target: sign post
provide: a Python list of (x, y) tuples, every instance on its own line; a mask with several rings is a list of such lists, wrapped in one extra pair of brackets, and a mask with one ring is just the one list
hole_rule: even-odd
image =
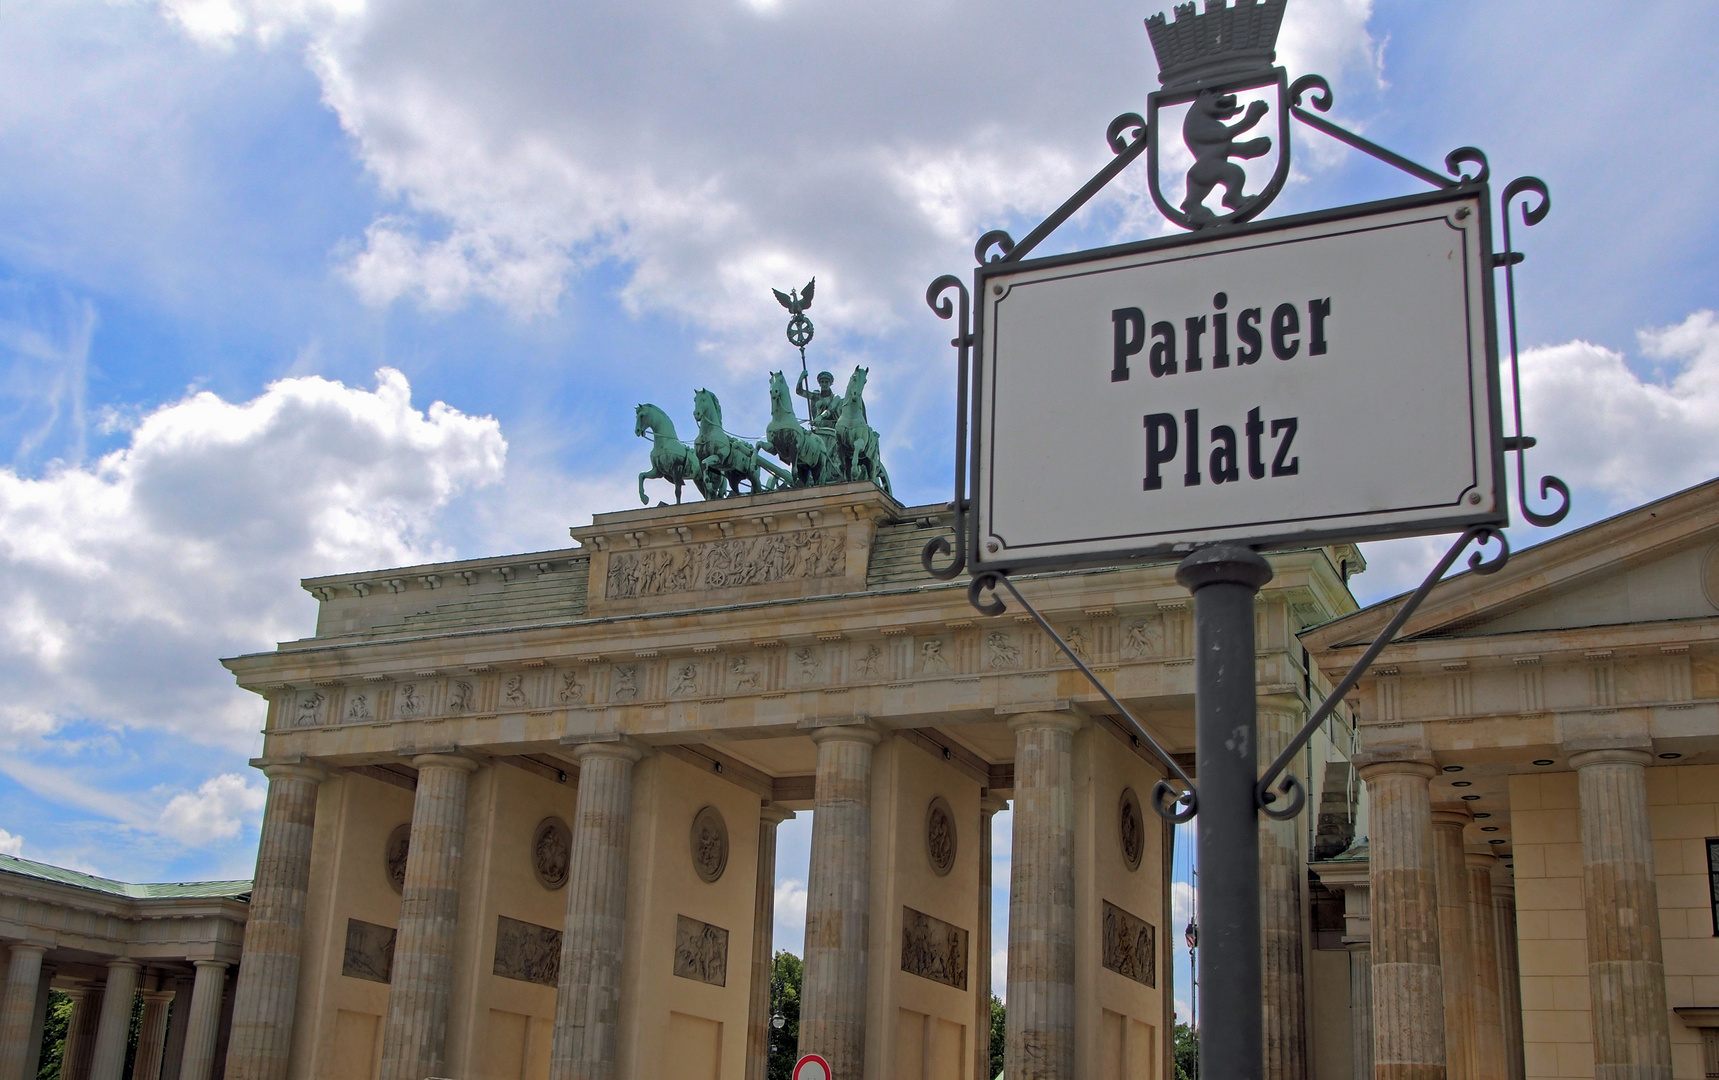
[[(1470, 555), (1470, 570), (1493, 573), (1509, 558), (1506, 453), (1515, 453), (1519, 510), (1533, 525), (1554, 525), (1569, 512), (1569, 489), (1554, 476), (1539, 479), (1540, 498), (1562, 500), (1546, 510), (1529, 506), (1516, 341), (1510, 210), (1533, 226), (1550, 210), (1546, 185), (1532, 176), (1513, 180), (1502, 193), (1504, 250), (1494, 251), (1487, 158), (1470, 146), (1450, 152), (1442, 175), (1320, 117), (1334, 101), (1322, 76), (1289, 77), (1273, 61), (1285, 0), (1215, 0), (1147, 19), (1163, 87), (1148, 98), (1148, 117), (1119, 115), (1106, 134), (1115, 159), (1020, 242), (997, 230), (979, 239), (972, 289), (952, 274), (932, 282), (926, 300), (940, 318), (956, 321), (958, 358), (954, 533), (928, 542), (921, 559), (929, 574), (948, 580), (970, 571), (969, 599), (982, 614), (1001, 615), (1007, 591), (1097, 689), (1165, 769), (1151, 802), (1169, 821), (1199, 820), (1198, 983), (1205, 990), (1207, 1027), (1200, 1039), (1200, 1075), (1225, 1080), (1260, 1080), (1263, 1068), (1258, 814), (1288, 820), (1305, 807), (1306, 790), (1286, 768), (1467, 547), (1497, 542), (1498, 556)], [(1459, 538), (1263, 773), (1256, 754), (1254, 601), (1273, 573), (1260, 551), (1460, 531)], [(1019, 591), (1011, 573), (1174, 559), (1194, 606), (1197, 786)], [(1259, 222), (1289, 174), (1291, 118), (1432, 185), (1431, 193)], [(1031, 251), (1116, 176), (1144, 155), (1154, 204), (1187, 235), (1032, 260)], [(1505, 271), (1514, 434), (1507, 436), (1492, 277)], [(1160, 152), (1178, 111), (1190, 165), (1175, 193), (1159, 177)], [(1041, 1076), (1072, 1076), (1071, 1060), (1039, 1063)]]

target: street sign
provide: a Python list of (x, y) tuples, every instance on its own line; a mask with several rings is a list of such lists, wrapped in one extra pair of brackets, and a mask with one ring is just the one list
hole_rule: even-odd
[(792, 1074), (792, 1080), (832, 1080), (833, 1075), (829, 1062), (817, 1054), (807, 1054), (800, 1058), (795, 1067)]
[(975, 272), (978, 422), (972, 555), (979, 567), (1005, 570), (1112, 562), (1133, 557), (1163, 557), (1224, 540), (1265, 548), (1431, 533), (1507, 523), (1498, 365), (1493, 333), (1489, 196), (1485, 183), (1467, 183), (1429, 194), (1063, 256), (983, 265)]

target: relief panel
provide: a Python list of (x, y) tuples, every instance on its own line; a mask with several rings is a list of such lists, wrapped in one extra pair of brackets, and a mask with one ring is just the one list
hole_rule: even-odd
[(725, 986), (729, 930), (682, 915), (677, 915), (676, 938), (673, 975), (717, 986)]
[(349, 918), (342, 967), (342, 976), (389, 984), (397, 933), (395, 929)]
[(1105, 968), (1148, 987), (1156, 987), (1156, 952), (1155, 929), (1153, 925), (1105, 900), (1103, 907), (1102, 963)]
[(493, 975), (554, 988), (558, 982), (562, 934), (559, 930), (513, 919), (499, 915), (493, 966)]
[(603, 596), (611, 601), (806, 579), (840, 576), (846, 572), (846, 536), (844, 528), (757, 536), (643, 551), (615, 552), (610, 554)]
[(967, 989), (968, 931), (908, 907), (903, 907), (901, 971), (961, 990)]

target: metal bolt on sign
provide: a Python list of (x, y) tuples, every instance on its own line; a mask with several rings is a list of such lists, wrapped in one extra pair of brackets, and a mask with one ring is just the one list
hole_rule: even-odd
[[(1108, 702), (1166, 773), (1153, 791), (1154, 810), (1175, 823), (1199, 817), (1198, 972), (1210, 1028), (1200, 1040), (1200, 1076), (1257, 1080), (1263, 1073), (1258, 814), (1285, 821), (1304, 809), (1307, 791), (1287, 767), (1466, 549), (1497, 544), (1497, 555), (1469, 554), (1469, 571), (1493, 574), (1509, 559), (1507, 452), (1516, 454), (1516, 506), (1532, 525), (1554, 526), (1570, 512), (1569, 487), (1553, 475), (1539, 479), (1539, 499), (1559, 501), (1544, 511), (1529, 504), (1518, 364), (1511, 209), (1532, 227), (1549, 213), (1548, 187), (1534, 176), (1510, 181), (1501, 197), (1503, 251), (1493, 251), (1488, 160), (1472, 146), (1450, 152), (1442, 175), (1323, 118), (1335, 101), (1323, 76), (1289, 78), (1274, 56), (1286, 0), (1210, 0), (1146, 20), (1162, 83), (1140, 114), (1118, 115), (1105, 135), (1115, 158), (1020, 242), (998, 229), (979, 238), (972, 288), (953, 274), (932, 281), (925, 300), (939, 318), (956, 322), (957, 390), (954, 533), (928, 542), (921, 563), (937, 579), (969, 574), (968, 599), (983, 615), (1002, 615), (1006, 590)], [(1454, 532), (1457, 539), (1276, 758), (1259, 771), (1255, 706), (1255, 596), (1273, 575), (1261, 551)], [(1194, 602), (1197, 786), (1018, 589), (1016, 575), (1172, 559)], [(1289, 174), (1291, 118), (1431, 185), (1429, 193), (1259, 222)], [(1032, 250), (1142, 155), (1154, 204), (1187, 234), (1031, 260)], [(1160, 181), (1164, 127), (1180, 108), (1182, 139), (1192, 157), (1178, 202)], [(1493, 282), (1504, 271), (1513, 434), (1507, 435)], [(1359, 407), (1354, 395), (1410, 386), (1420, 415)], [(1241, 161), (1276, 155), (1257, 191)], [(1419, 329), (1410, 341), (1380, 336), (1409, 315)], [(1347, 412), (1320, 416), (1326, 397)], [(1369, 436), (1370, 413), (1389, 426)], [(1062, 466), (1056, 479), (1032, 470)]]

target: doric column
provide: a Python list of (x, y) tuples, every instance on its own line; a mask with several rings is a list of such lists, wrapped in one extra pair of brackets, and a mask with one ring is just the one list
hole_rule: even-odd
[(468, 781), (479, 762), (458, 754), (427, 754), (411, 759), (418, 774), (383, 1039), (380, 1080), (421, 1080), (442, 1072), (458, 913), (459, 881), (465, 835)]
[(1470, 939), (1467, 875), (1463, 831), (1473, 815), (1463, 808), (1439, 807), (1432, 811), (1440, 934), (1446, 1045), (1446, 1068), (1448, 1080), (1475, 1080), (1475, 1008)]
[(573, 826), (556, 1017), (551, 1053), (551, 1080), (612, 1080), (616, 1073), (623, 948), (625, 932), (629, 834), (633, 767), (643, 754), (637, 746), (625, 741), (581, 743), (571, 749), (580, 763), (576, 814)]
[(1372, 951), (1370, 942), (1358, 942), (1349, 944), (1351, 1047), (1354, 1078), (1360, 1079), (1373, 1077), (1374, 1043), (1373, 1021), (1374, 1017)]
[(1578, 775), (1595, 1080), (1670, 1080), (1672, 1072), (1661, 938), (1645, 782), (1650, 755), (1641, 750), (1605, 749), (1578, 753), (1569, 758)]
[(1009, 806), (1006, 800), (985, 793), (980, 799), (978, 908), (975, 918), (972, 959), (969, 965), (970, 977), (974, 983), (976, 1008), (973, 1044), (975, 1060), (974, 1078), (990, 1080), (990, 1073), (992, 912), (994, 899), (993, 870), (993, 819), (996, 813)]
[(62, 1053), (61, 1080), (88, 1080), (90, 1063), (94, 1047), (94, 1042), (104, 995), (102, 985), (73, 987), (65, 991), (72, 1000), (72, 1008)]
[(158, 989), (143, 991), (143, 1006), (132, 1080), (160, 1080), (165, 1047), (169, 1007), (174, 995), (171, 990)]
[(1070, 1080), (1074, 1075), (1074, 941), (1075, 919), (1073, 742), (1081, 721), (1069, 714), (1026, 713), (1010, 721), (1016, 737), (1008, 964), (1008, 996), (1005, 1069), (1011, 1080)]
[(768, 1066), (772, 990), (774, 906), (777, 828), (781, 822), (795, 817), (793, 813), (772, 804), (764, 804), (760, 816), (754, 910), (754, 928), (746, 1068), (746, 1080), (765, 1080)]
[(212, 1073), (220, 1024), (226, 974), (229, 964), (220, 961), (196, 960), (196, 972), (192, 990), (179, 1080), (209, 1080)]
[(43, 945), (16, 943), (10, 946), (10, 961), (3, 990), (0, 994), (0, 1080), (23, 1080), (27, 1076), (34, 1078), (37, 1063), (30, 1055), (30, 1036), (38, 995), (42, 962), (46, 950)]
[(810, 858), (798, 1054), (817, 1053), (829, 1061), (836, 1078), (864, 1076), (870, 903), (871, 789), (873, 749), (880, 740), (879, 732), (859, 724), (815, 728), (808, 733), (818, 747), (812, 844)]
[[(1297, 840), (1304, 818), (1276, 822), (1262, 816), (1259, 829), (1260, 899), (1263, 999), (1262, 1010), (1263, 1077), (1267, 1080), (1306, 1080), (1306, 1058), (1301, 893), (1305, 865)], [(1273, 761), (1299, 729), (1301, 720), (1293, 713), (1262, 698), (1257, 710), (1259, 762)]]
[(302, 944), (302, 929), (309, 885), (311, 850), (318, 790), (325, 773), (309, 764), (275, 764), (262, 767), (269, 785), (237, 985), (235, 989), (232, 1026), (225, 1072), (226, 1080), (284, 1080), (290, 1051)]
[(1429, 781), (1439, 770), (1422, 762), (1392, 761), (1363, 765), (1359, 770), (1369, 794), (1370, 835), (1369, 840), (1373, 997), (1374, 1077), (1378, 1080), (1445, 1080), (1445, 1030), (1438, 907)]
[(1525, 1051), (1523, 1038), (1518, 949), (1513, 885), (1506, 881), (1495, 866), (1492, 893), (1495, 933), (1499, 962), (1500, 1007), (1505, 1045), (1505, 1061), (1509, 1080), (1525, 1080)]
[(43, 965), (40, 973), (38, 989), (29, 1036), (26, 1045), (25, 1069), (22, 1075), (29, 1080), (34, 1080), (45, 1036), (45, 1024), (52, 991), (52, 982), (58, 970), (52, 965)]
[(1469, 852), (1465, 855), (1467, 871), (1467, 893), (1469, 904), (1469, 951), (1474, 1017), (1473, 1037), (1475, 1080), (1509, 1080), (1505, 1054), (1499, 978), (1498, 952), (1492, 900), (1492, 871), (1497, 859), (1488, 852)]
[(108, 962), (106, 989), (97, 1029), (89, 1076), (91, 1080), (120, 1080), (124, 1069), (130, 1022), (141, 966), (130, 960), (121, 959)]

